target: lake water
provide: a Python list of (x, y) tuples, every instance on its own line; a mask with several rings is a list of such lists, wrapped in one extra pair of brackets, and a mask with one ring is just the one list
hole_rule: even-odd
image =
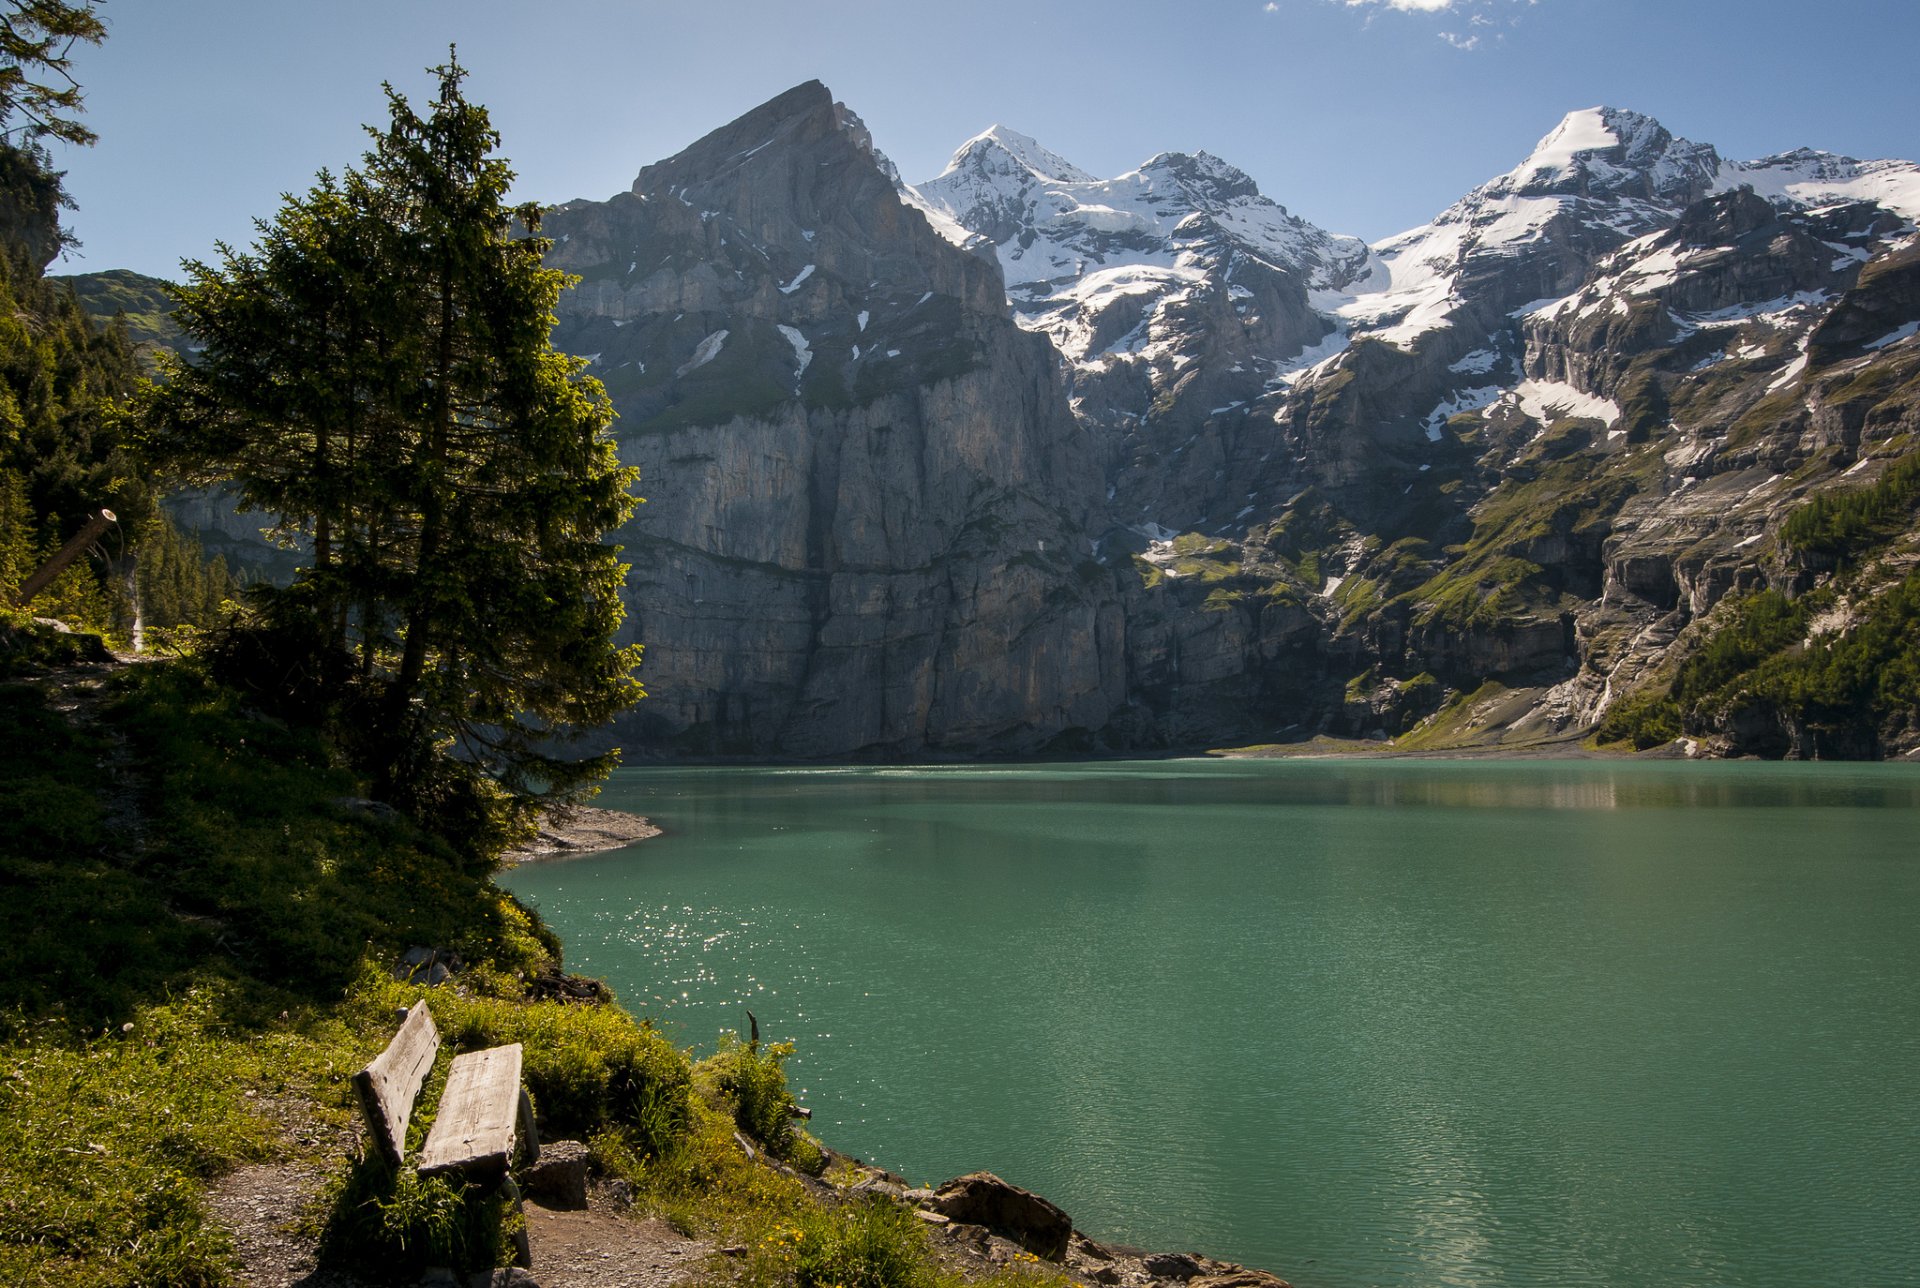
[(824, 1141), (923, 1182), (984, 1168), (1055, 1199), (1094, 1237), (1158, 1249), (1189, 1249), (1265, 1267), (1303, 1288), (1369, 1285), (1920, 1285), (1920, 769), (1908, 766), (1558, 762), (1175, 761), (1030, 767), (621, 770), (602, 803), (650, 815), (668, 835), (610, 855), (525, 867), (505, 878), (564, 936), (571, 968), (606, 977), (629, 1006), (702, 1047), (755, 1011), (764, 1036), (798, 1042), (791, 1071)]

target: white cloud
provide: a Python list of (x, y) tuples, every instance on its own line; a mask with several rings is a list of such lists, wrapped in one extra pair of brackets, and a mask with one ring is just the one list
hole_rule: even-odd
[[(1348, 7), (1367, 10), (1369, 24), (1375, 13), (1384, 10), (1409, 14), (1445, 14), (1464, 19), (1471, 29), (1513, 25), (1519, 21), (1517, 11), (1536, 6), (1540, 0), (1333, 0)], [(1439, 38), (1454, 48), (1465, 51), (1482, 47), (1483, 41), (1481, 34), (1467, 34), (1457, 31), (1439, 31)], [(1495, 15), (1509, 13), (1513, 15), (1497, 20)], [(1496, 34), (1492, 40), (1498, 44), (1502, 37)]]

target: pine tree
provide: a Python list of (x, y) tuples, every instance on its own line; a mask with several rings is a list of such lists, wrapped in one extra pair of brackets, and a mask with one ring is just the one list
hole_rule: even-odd
[(0, 5), (0, 130), (10, 142), (51, 137), (78, 144), (91, 144), (96, 136), (75, 118), (82, 109), (82, 90), (70, 73), (70, 53), (75, 42), (97, 44), (105, 37), (105, 28), (92, 3), (72, 4), (62, 0), (5, 0)]
[(222, 247), (219, 266), (191, 265), (176, 319), (204, 347), (193, 366), (176, 363), (141, 411), (151, 448), (203, 483), (226, 477), (245, 506), (276, 514), (282, 533), (309, 543), (313, 558), (287, 589), (264, 597), (262, 618), (313, 643), (312, 667), (331, 700), (349, 697), (380, 739), (363, 748), (378, 791), (401, 803), (417, 802), (451, 763), (483, 769), (516, 800), (576, 795), (611, 767), (611, 755), (569, 761), (553, 752), (555, 736), (601, 724), (640, 696), (637, 646), (616, 647), (623, 568), (604, 536), (631, 513), (634, 471), (620, 465), (607, 431), (613, 413), (601, 385), (549, 344), (558, 294), (571, 279), (543, 267), (537, 208), (506, 204), (512, 176), (484, 109), (462, 97), (463, 68), (450, 60), (426, 117), (388, 87), (390, 120), (359, 169), (320, 177), (309, 194), (288, 199), (247, 254)]

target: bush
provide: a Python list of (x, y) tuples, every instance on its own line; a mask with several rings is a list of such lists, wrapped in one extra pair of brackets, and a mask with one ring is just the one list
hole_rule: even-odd
[(788, 1089), (782, 1062), (793, 1053), (792, 1043), (742, 1043), (735, 1033), (722, 1033), (719, 1051), (707, 1064), (716, 1087), (729, 1099), (736, 1123), (743, 1132), (762, 1143), (775, 1156), (786, 1159), (793, 1151), (797, 1136), (791, 1120), (795, 1103)]
[(776, 1223), (751, 1245), (747, 1277), (750, 1282), (789, 1285), (798, 1288), (926, 1288), (934, 1282), (934, 1268), (918, 1219), (902, 1205), (877, 1197), (835, 1208), (805, 1208)]

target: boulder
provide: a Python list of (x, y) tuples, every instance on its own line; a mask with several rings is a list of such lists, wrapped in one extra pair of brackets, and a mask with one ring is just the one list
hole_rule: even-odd
[(1157, 1279), (1170, 1279), (1184, 1282), (1202, 1274), (1202, 1267), (1195, 1257), (1182, 1253), (1156, 1253), (1143, 1258), (1142, 1263), (1144, 1269)]
[(1037, 1256), (1056, 1262), (1064, 1258), (1072, 1232), (1072, 1221), (1064, 1211), (1046, 1199), (1011, 1184), (989, 1172), (976, 1172), (945, 1182), (936, 1190), (931, 1206), (953, 1222), (979, 1225), (1020, 1245)]
[(547, 1207), (559, 1209), (584, 1209), (587, 1205), (587, 1177), (590, 1152), (587, 1146), (578, 1141), (562, 1140), (542, 1145), (538, 1160), (523, 1173), (520, 1182), (523, 1193)]

